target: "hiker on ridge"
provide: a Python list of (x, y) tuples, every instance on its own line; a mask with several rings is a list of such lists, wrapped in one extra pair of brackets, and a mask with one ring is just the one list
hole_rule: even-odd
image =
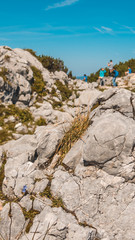
[(85, 73), (84, 76), (83, 81), (86, 82), (87, 82), (87, 77)]
[(125, 72), (125, 75), (131, 74), (132, 72), (131, 68), (129, 67), (128, 66), (128, 70), (129, 71)]
[(119, 72), (114, 68), (113, 67), (113, 72), (112, 73), (113, 79), (112, 80), (113, 86), (117, 86), (116, 81), (117, 76), (118, 78)]
[(103, 68), (102, 67), (99, 73), (100, 85), (103, 86), (104, 86), (104, 82), (103, 77), (104, 79), (104, 75), (106, 72), (107, 71)]
[(109, 76), (112, 76), (113, 68), (113, 63), (111, 59), (109, 63), (108, 62), (109, 72)]

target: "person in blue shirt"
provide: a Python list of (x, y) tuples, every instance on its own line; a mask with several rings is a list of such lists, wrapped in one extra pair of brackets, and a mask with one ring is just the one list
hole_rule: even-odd
[(128, 70), (129, 71), (125, 72), (125, 75), (131, 74), (132, 72), (131, 68), (129, 67), (128, 66)]
[(113, 68), (113, 72), (112, 73), (113, 79), (112, 80), (113, 86), (117, 86), (116, 81), (116, 77), (118, 77), (119, 73), (115, 68)]
[(103, 77), (104, 79), (104, 75), (106, 72), (107, 71), (103, 68), (102, 67), (99, 73), (100, 85), (103, 86), (104, 86), (104, 82)]
[(84, 76), (83, 81), (87, 82), (87, 77), (85, 73)]

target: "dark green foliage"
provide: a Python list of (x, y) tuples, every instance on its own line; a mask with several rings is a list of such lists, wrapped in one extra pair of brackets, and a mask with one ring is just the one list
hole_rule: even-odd
[(10, 133), (7, 129), (2, 129), (4, 130), (0, 130), (0, 144), (1, 144), (11, 139), (12, 137), (11, 131)]
[(45, 83), (43, 79), (43, 77), (41, 71), (34, 66), (31, 66), (32, 72), (33, 70), (34, 81), (32, 85), (32, 89), (33, 93), (34, 91), (40, 95), (43, 95), (43, 93), (45, 89)]
[(31, 49), (24, 49), (29, 52), (41, 62), (44, 68), (46, 68), (51, 72), (60, 71), (64, 71), (66, 74), (68, 71), (68, 69), (65, 65), (64, 67), (64, 62), (60, 59), (54, 58), (49, 56), (41, 55), (37, 56), (35, 51), (34, 51)]
[(56, 90), (53, 86), (51, 91), (51, 93), (50, 91), (51, 96), (58, 97), (57, 92), (56, 94)]
[(62, 107), (63, 106), (62, 102), (53, 100), (53, 101), (52, 105), (53, 109)]
[(38, 56), (38, 60), (42, 63), (43, 67), (46, 68), (51, 72), (60, 71), (64, 71), (66, 74), (68, 71), (68, 69), (65, 65), (64, 67), (64, 62), (61, 60), (56, 58), (55, 60), (53, 57), (41, 55), (42, 56)]
[(17, 107), (14, 105), (8, 105), (10, 106), (6, 107), (4, 113), (6, 118), (7, 117), (11, 115), (15, 116), (17, 118), (15, 119), (21, 120), (22, 123), (26, 123), (27, 124), (28, 122), (32, 122), (33, 120), (33, 119), (32, 115), (28, 109), (21, 109)]
[[(132, 70), (132, 72), (135, 72), (135, 59), (131, 59), (127, 61), (126, 60), (123, 64), (123, 62), (119, 62), (119, 64), (117, 64), (114, 66), (119, 73), (119, 77), (120, 77), (124, 76), (126, 71), (128, 71), (128, 67), (130, 67)], [(98, 80), (100, 70), (99, 70), (95, 73), (90, 74), (90, 76), (88, 76), (88, 82), (92, 82), (97, 81), (97, 78)], [(104, 75), (106, 76), (109, 76), (109, 72), (108, 68), (106, 68), (104, 69), (108, 72)]]
[(76, 76), (73, 76), (72, 71), (69, 71), (68, 76), (68, 77), (72, 79), (76, 79)]
[(31, 49), (23, 49), (27, 51), (35, 57), (37, 58), (36, 52)]
[(67, 87), (69, 86), (65, 84), (64, 86), (59, 80), (56, 80), (56, 83), (55, 83), (57, 87), (57, 88), (60, 92), (62, 97), (62, 101), (64, 101), (68, 99), (69, 99), (69, 98), (72, 94), (72, 90), (71, 90)]
[(132, 72), (135, 72), (135, 59), (131, 59), (128, 61), (123, 62), (125, 63), (119, 62), (119, 64), (116, 64), (115, 67), (119, 73), (119, 76), (124, 76), (126, 71), (128, 71), (128, 67), (130, 67), (132, 70)]

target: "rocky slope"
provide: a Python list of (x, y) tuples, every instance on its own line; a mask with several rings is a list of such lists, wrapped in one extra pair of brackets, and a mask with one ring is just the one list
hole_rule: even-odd
[[(1, 139), (6, 132), (6, 137), (1, 141), (0, 154), (0, 239), (9, 240), (39, 240), (65, 240), (125, 240), (134, 239), (135, 233), (134, 223), (135, 193), (135, 93), (125, 89), (114, 88), (101, 92), (97, 89), (97, 84), (88, 84), (78, 80), (69, 79), (65, 73), (61, 72), (49, 73), (36, 58), (26, 51), (19, 49), (13, 50), (7, 47), (0, 47), (1, 85), (1, 93), (0, 120), (1, 128), (0, 133)], [(33, 86), (37, 79), (35, 68), (38, 75), (42, 76), (43, 88), (41, 92)]]

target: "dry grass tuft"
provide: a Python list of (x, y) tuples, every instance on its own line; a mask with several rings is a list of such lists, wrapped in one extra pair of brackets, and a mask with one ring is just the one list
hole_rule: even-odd
[(77, 142), (87, 129), (89, 126), (90, 125), (89, 112), (85, 115), (81, 115), (79, 114), (74, 120), (69, 130), (66, 132), (64, 137), (60, 143), (57, 149), (56, 154), (58, 154), (60, 156), (57, 163), (56, 167), (60, 164), (62, 164), (62, 162), (65, 156), (69, 151), (75, 143), (76, 142)]

